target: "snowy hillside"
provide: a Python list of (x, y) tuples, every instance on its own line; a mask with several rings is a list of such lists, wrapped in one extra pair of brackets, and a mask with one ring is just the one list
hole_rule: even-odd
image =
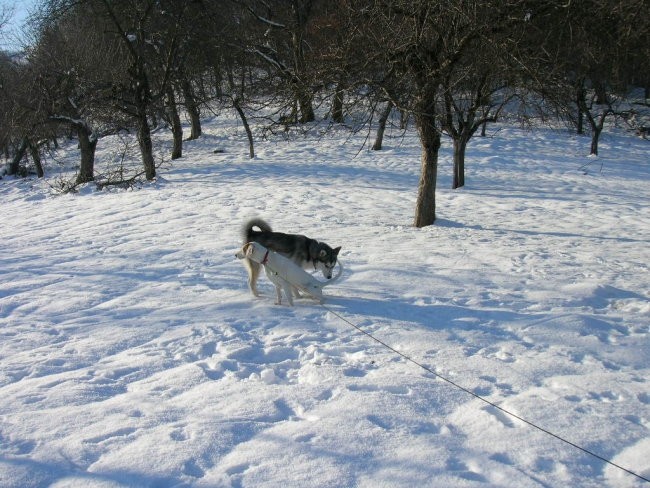
[[(186, 143), (184, 158), (162, 169), (157, 182), (131, 190), (84, 188), (78, 195), (54, 195), (51, 187), (61, 171), (51, 165), (47, 181), (6, 178), (0, 181), (2, 216), (0, 270), (0, 486), (5, 487), (555, 487), (648, 487), (643, 480), (540, 431), (445, 382), (354, 329), (347, 320), (436, 373), (508, 411), (647, 479), (650, 473), (650, 143), (622, 131), (604, 134), (599, 159), (586, 158), (590, 140), (547, 128), (527, 132), (508, 125), (494, 127), (490, 137), (469, 142), (467, 187), (452, 192), (449, 142), (445, 141), (440, 170), (437, 225), (422, 229), (411, 227), (419, 172), (419, 148), (415, 133), (392, 135), (381, 152), (359, 151), (365, 135), (336, 131), (256, 143), (257, 159), (248, 161), (245, 137), (235, 118), (221, 117), (207, 123), (202, 139)], [(254, 215), (267, 219), (277, 231), (302, 233), (340, 247), (345, 272), (340, 282), (326, 289), (330, 296), (323, 308), (312, 300), (298, 300), (295, 307), (274, 306), (274, 288), (261, 276), (261, 299), (249, 295), (243, 266), (235, 257), (243, 222)], [(116, 139), (103, 139), (98, 147), (98, 165), (118, 150)], [(57, 161), (74, 161), (74, 143), (57, 154)]]

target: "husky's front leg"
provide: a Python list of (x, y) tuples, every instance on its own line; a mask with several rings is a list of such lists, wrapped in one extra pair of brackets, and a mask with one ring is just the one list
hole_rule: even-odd
[(261, 265), (245, 257), (244, 261), (248, 274), (248, 282), (249, 288), (251, 292), (255, 297), (259, 297), (259, 293), (257, 289), (257, 283), (260, 272)]

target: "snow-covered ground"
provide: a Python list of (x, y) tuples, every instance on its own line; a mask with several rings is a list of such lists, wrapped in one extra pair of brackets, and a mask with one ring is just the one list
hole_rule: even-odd
[[(50, 165), (46, 181), (6, 178), (0, 181), (1, 228), (0, 283), (0, 487), (457, 487), (648, 487), (646, 482), (518, 420), (427, 372), (354, 329), (347, 320), (435, 372), (506, 410), (646, 478), (650, 476), (650, 144), (623, 131), (603, 134), (600, 159), (587, 159), (589, 139), (542, 127), (529, 133), (511, 125), (495, 126), (490, 137), (470, 142), (466, 188), (450, 191), (450, 143), (441, 153), (437, 225), (421, 229), (411, 227), (419, 173), (419, 149), (415, 133), (395, 134), (381, 153), (360, 149), (366, 133), (351, 136), (343, 130), (257, 142), (257, 159), (248, 161), (245, 137), (235, 118), (224, 116), (206, 122), (202, 139), (186, 143), (184, 158), (162, 168), (157, 182), (129, 190), (82, 191), (75, 195), (55, 195), (51, 188), (60, 171)], [(244, 220), (256, 215), (267, 219), (277, 231), (300, 232), (343, 248), (344, 277), (325, 291), (331, 296), (323, 307), (308, 299), (298, 300), (295, 307), (274, 306), (274, 287), (261, 276), (261, 299), (248, 293), (244, 268), (235, 257)], [(98, 149), (98, 165), (119, 151), (116, 139), (102, 139)], [(75, 144), (68, 145), (56, 157), (63, 162), (74, 160)]]

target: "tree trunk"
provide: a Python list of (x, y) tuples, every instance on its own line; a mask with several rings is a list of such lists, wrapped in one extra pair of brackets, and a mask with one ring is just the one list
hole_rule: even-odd
[(26, 151), (29, 143), (28, 138), (23, 138), (23, 139), (8, 168), (8, 175), (14, 175), (19, 172), (20, 162), (23, 158)]
[(605, 109), (598, 117), (598, 121), (591, 111), (585, 99), (578, 97), (579, 109), (584, 115), (590, 126), (592, 135), (590, 151), (590, 155), (598, 155), (598, 146), (599, 138), (604, 127), (604, 123), (607, 116), (610, 112), (610, 109)]
[(201, 136), (202, 132), (199, 109), (190, 82), (185, 79), (182, 84), (182, 88), (186, 109), (190, 118), (191, 130), (189, 140), (195, 140)]
[(587, 114), (591, 126), (592, 134), (590, 153), (592, 155), (598, 155), (598, 147), (599, 139), (604, 127), (605, 120), (610, 111), (605, 109), (600, 115), (597, 120), (591, 114)]
[(338, 83), (336, 87), (335, 92), (332, 108), (332, 120), (337, 123), (344, 123), (343, 110), (343, 101), (344, 91), (341, 87), (341, 83)]
[(596, 104), (601, 105), (607, 104), (608, 102), (608, 97), (607, 92), (605, 86), (601, 83), (594, 83), (594, 90), (596, 94)]
[(306, 123), (311, 122), (315, 120), (315, 115), (312, 104), (312, 97), (304, 87), (299, 87), (297, 97), (298, 95), (298, 103), (300, 111), (300, 123)]
[(220, 101), (224, 98), (223, 85), (223, 74), (221, 68), (215, 65), (213, 68), (214, 81), (215, 91), (216, 96)]
[(307, 123), (315, 120), (315, 114), (313, 108), (313, 95), (310, 88), (305, 82), (307, 78), (307, 65), (303, 49), (304, 31), (309, 13), (308, 11), (310, 2), (306, 2), (301, 6), (307, 9), (297, 12), (297, 22), (291, 37), (293, 56), (293, 74), (289, 75), (294, 94), (300, 113), (299, 123)]
[(156, 171), (153, 153), (153, 147), (150, 128), (146, 113), (140, 113), (138, 119), (138, 126), (137, 137), (141, 152), (145, 174), (146, 179), (150, 181), (156, 177)]
[(400, 130), (406, 130), (408, 125), (408, 123), (410, 116), (409, 112), (405, 110), (401, 110), (400, 113)]
[(40, 151), (38, 145), (31, 142), (28, 144), (30, 152), (36, 171), (38, 178), (44, 178), (44, 172), (41, 160)]
[(8, 160), (10, 157), (9, 142), (9, 138), (5, 134), (0, 144), (0, 149), (4, 156), (4, 159)]
[(241, 119), (245, 129), (249, 143), (249, 158), (254, 160), (255, 155), (254, 150), (254, 146), (253, 135), (244, 112), (240, 104), (238, 99), (235, 98), (233, 101), (233, 104)]
[(137, 60), (132, 79), (135, 85), (134, 95), (135, 101), (137, 132), (137, 136), (142, 158), (145, 176), (148, 181), (153, 180), (156, 176), (156, 171), (151, 134), (151, 130), (148, 118), (148, 108), (151, 101), (151, 94), (147, 74), (142, 60)]
[(576, 132), (579, 136), (584, 134), (584, 116), (583, 112), (579, 109), (578, 108), (578, 113), (577, 128)]
[(594, 126), (593, 128), (592, 126), (592, 134), (590, 152), (591, 155), (598, 155), (598, 148), (599, 138), (602, 131), (601, 127)]
[(94, 164), (97, 139), (93, 133), (84, 125), (78, 125), (77, 130), (81, 160), (79, 173), (76, 180), (76, 184), (83, 184), (94, 180)]
[(461, 136), (458, 138), (453, 139), (453, 169), (454, 167), (453, 176), (452, 189), (456, 189), (465, 185), (465, 157), (466, 147), (468, 143), (468, 138)]
[(577, 116), (577, 121), (576, 130), (578, 135), (584, 135), (584, 112), (582, 108), (585, 104), (585, 98), (586, 94), (583, 86), (580, 86), (577, 91), (576, 97), (577, 111), (578, 111)]
[(436, 216), (435, 195), (437, 179), (437, 175), (438, 155), (441, 144), (441, 139), (440, 134), (435, 125), (435, 115), (427, 112), (416, 114), (416, 123), (419, 134), (422, 152), (421, 157), (421, 171), (416, 204), (414, 225), (419, 228), (434, 224)]
[(173, 87), (169, 86), (167, 89), (167, 106), (172, 128), (173, 144), (171, 158), (172, 160), (182, 158), (183, 136), (183, 131), (181, 122), (177, 107), (175, 95)]
[(378, 128), (375, 141), (371, 149), (377, 151), (382, 149), (383, 139), (387, 122), (388, 119), (393, 108), (393, 102), (389, 101), (383, 111), (380, 117), (379, 122)]

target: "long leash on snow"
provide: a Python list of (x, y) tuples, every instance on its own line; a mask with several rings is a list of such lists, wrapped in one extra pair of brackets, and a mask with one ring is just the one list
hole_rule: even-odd
[(436, 372), (431, 368), (414, 359), (366, 331), (359, 326), (350, 321), (327, 305), (321, 303), (320, 305), (326, 310), (374, 341), (378, 343), (409, 362), (421, 368), (435, 377), (455, 387), (494, 408), (505, 414), (510, 416), (554, 438), (579, 450), (597, 459), (644, 481), (650, 483), (650, 479), (643, 476), (608, 459), (538, 425), (498, 405), (475, 393), (467, 388)]
[(267, 249), (258, 243), (249, 242), (236, 254), (239, 259), (246, 257), (266, 266), (281, 277), (297, 288), (307, 293), (318, 300), (320, 305), (329, 312), (361, 333), (399, 356), (441, 380), (466, 393), (501, 412), (526, 424), (531, 427), (622, 471), (650, 484), (650, 479), (639, 474), (540, 426), (504, 408), (446, 377), (436, 372), (432, 368), (425, 365), (371, 334), (336, 311), (323, 303), (323, 297), (322, 288), (335, 282), (339, 279), (343, 271), (343, 267), (338, 260), (339, 270), (337, 276), (327, 282), (321, 282), (305, 271), (287, 258)]

